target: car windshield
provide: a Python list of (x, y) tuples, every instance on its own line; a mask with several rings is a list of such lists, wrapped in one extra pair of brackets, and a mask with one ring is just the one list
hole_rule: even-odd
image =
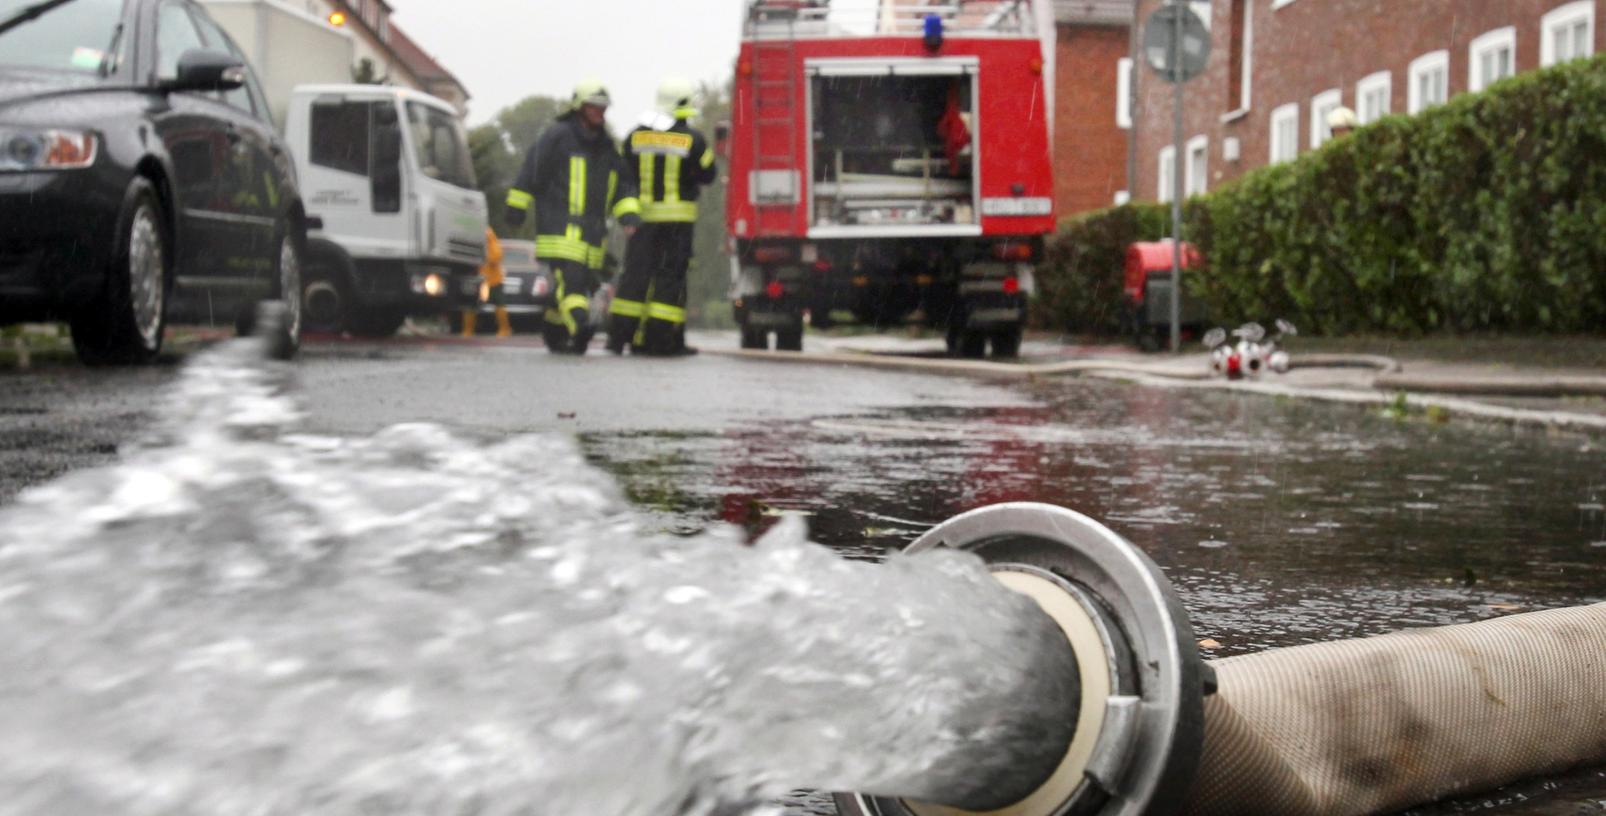
[[(75, 0), (44, 10), (34, 19), (23, 21), (0, 33), (0, 67), (20, 67), (54, 69), (92, 73), (102, 72), (108, 67), (110, 54), (116, 48), (124, 0)], [(0, 0), (0, 21), (7, 21), (24, 14), (29, 7), (39, 5), (39, 0)]]

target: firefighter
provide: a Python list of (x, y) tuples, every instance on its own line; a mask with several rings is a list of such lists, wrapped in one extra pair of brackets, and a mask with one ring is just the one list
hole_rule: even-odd
[(624, 158), (639, 191), (643, 224), (630, 243), (623, 272), (610, 309), (607, 348), (617, 354), (629, 347), (636, 353), (657, 356), (677, 356), (697, 353), (685, 343), (687, 280), (701, 188), (717, 179), (714, 152), (706, 137), (688, 123), (697, 112), (692, 105), (697, 88), (688, 80), (676, 77), (663, 80), (657, 94), (657, 106), (624, 141)]
[[(496, 337), (509, 337), (512, 333), (509, 314), (505, 305), (505, 298), (502, 287), (505, 279), (505, 274), (502, 264), (503, 254), (500, 243), (492, 229), (486, 228), (485, 260), (479, 271), (487, 292), (487, 299), (493, 306), (497, 326)], [(471, 337), (475, 336), (478, 311), (477, 306), (463, 309), (462, 318), (462, 336)]]
[(542, 334), (551, 352), (585, 354), (592, 335), (590, 299), (600, 285), (599, 273), (606, 259), (605, 243), (610, 215), (630, 234), (640, 222), (641, 209), (634, 182), (635, 174), (627, 168), (606, 125), (605, 113), (611, 99), (602, 82), (589, 78), (576, 86), (568, 108), (546, 129), (528, 154), (507, 199), (509, 224), (520, 225), (533, 208), (535, 223), (537, 260), (550, 265), (556, 284), (556, 306), (547, 310)]

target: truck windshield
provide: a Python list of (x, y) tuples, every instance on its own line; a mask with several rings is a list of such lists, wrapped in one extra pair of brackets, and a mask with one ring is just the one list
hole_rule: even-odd
[(0, 0), (0, 67), (20, 67), (65, 70), (92, 74), (102, 72), (112, 58), (120, 28), (124, 0), (77, 0), (39, 9), (38, 16), (28, 19), (29, 8), (40, 6), (39, 0)]
[(464, 189), (476, 188), (474, 172), (463, 129), (455, 116), (428, 105), (408, 101), (408, 118), (420, 170), (428, 177)]

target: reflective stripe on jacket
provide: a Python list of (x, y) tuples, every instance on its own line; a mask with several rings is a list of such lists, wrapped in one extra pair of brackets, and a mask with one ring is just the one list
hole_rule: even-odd
[(645, 125), (635, 129), (624, 140), (624, 161), (634, 173), (640, 199), (642, 220), (650, 223), (695, 222), (699, 216), (697, 203), (702, 187), (718, 179), (714, 153), (706, 138), (681, 117), (667, 130), (657, 130)]
[[(508, 194), (507, 205), (521, 214), (534, 210), (536, 231), (535, 254), (539, 260), (569, 260), (599, 270), (604, 262), (609, 217), (627, 225), (639, 222), (641, 209), (633, 173), (629, 172), (613, 140), (604, 132), (589, 132), (576, 115), (567, 115), (548, 127), (528, 153), (518, 176)], [(509, 219), (521, 224), (522, 217)]]

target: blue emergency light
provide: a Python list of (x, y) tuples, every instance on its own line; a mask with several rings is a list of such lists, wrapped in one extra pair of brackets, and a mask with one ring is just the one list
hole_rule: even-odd
[(928, 14), (924, 20), (924, 43), (927, 49), (934, 52), (942, 47), (944, 36), (943, 22), (940, 16), (936, 14)]

